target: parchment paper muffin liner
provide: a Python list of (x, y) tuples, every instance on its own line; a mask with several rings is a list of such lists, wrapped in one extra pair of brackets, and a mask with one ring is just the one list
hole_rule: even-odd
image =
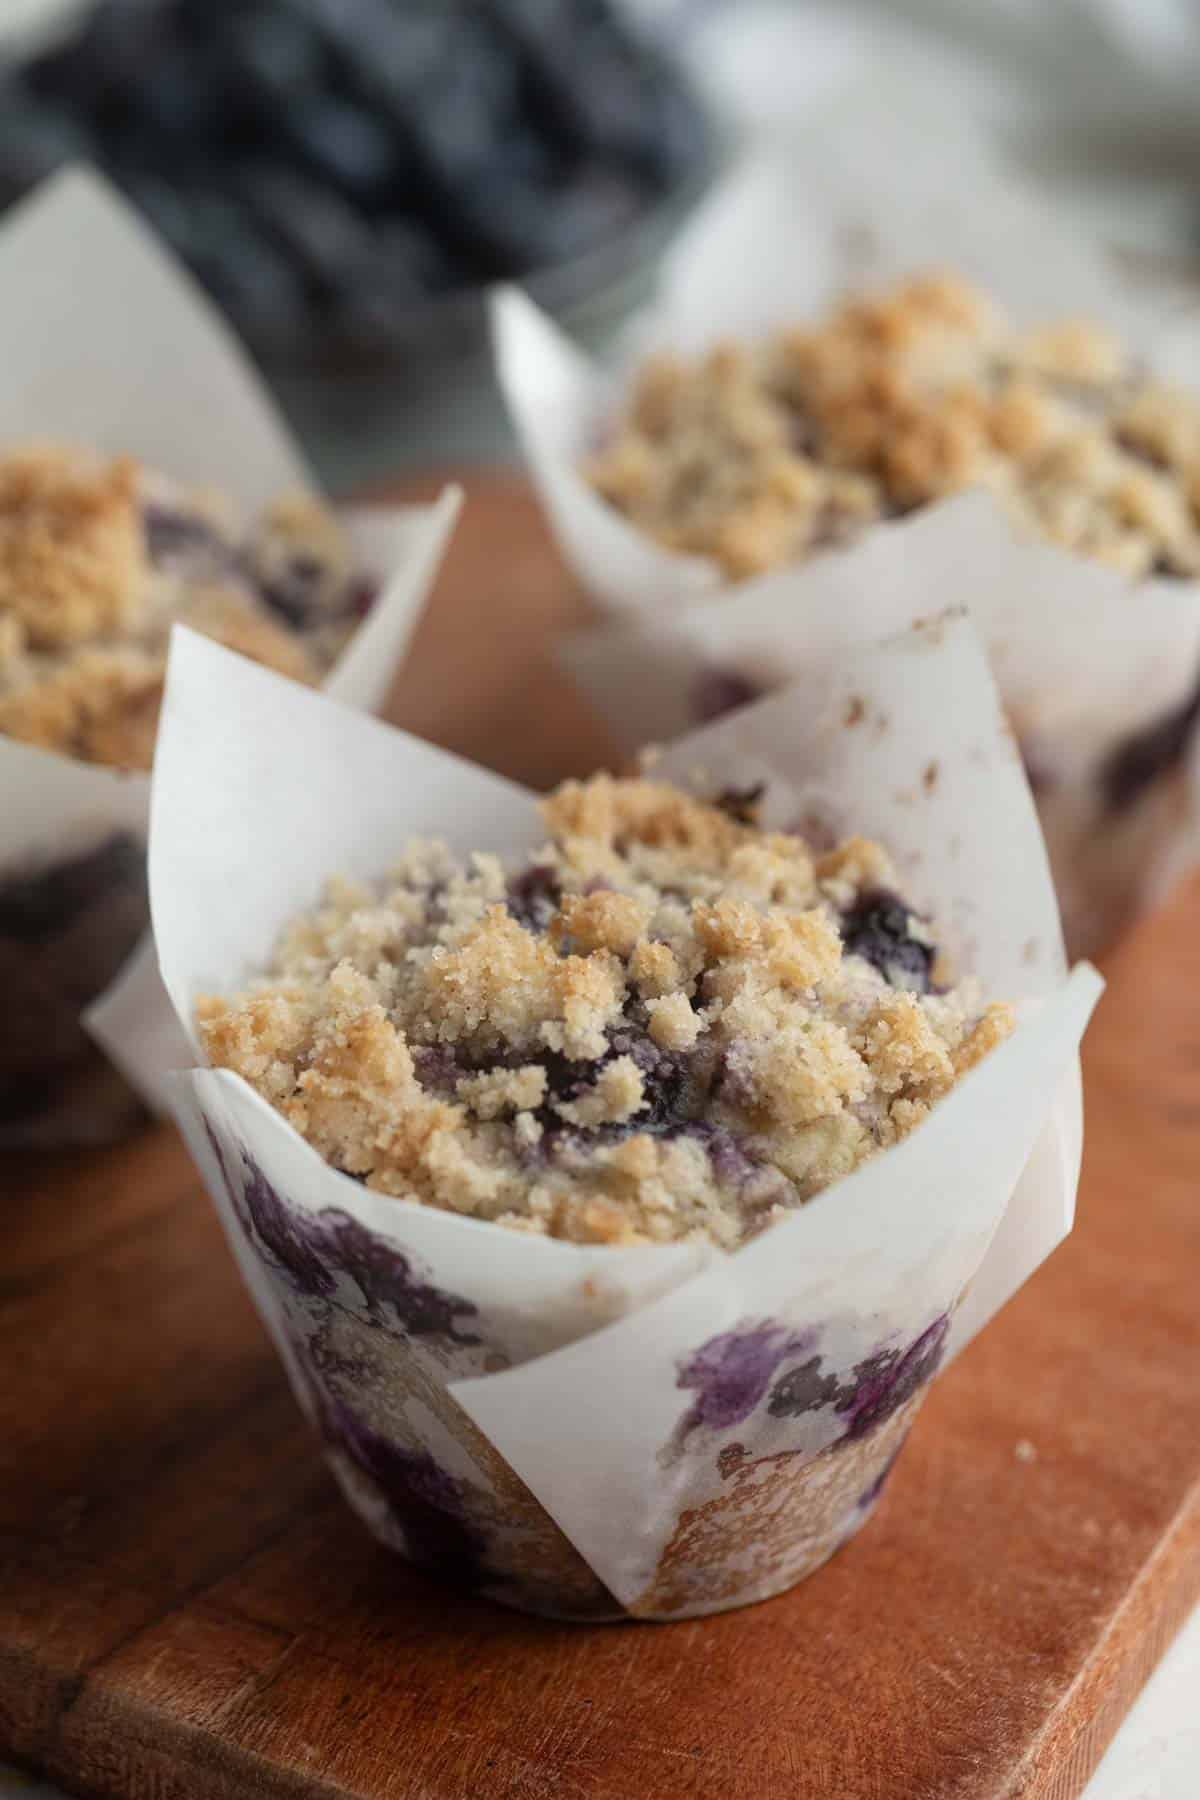
[[(197, 1067), (176, 1077), (179, 1117), (246, 1279), (351, 1504), (382, 1539), (432, 1570), (517, 1607), (573, 1618), (689, 1616), (743, 1603), (783, 1589), (829, 1556), (868, 1517), (930, 1377), (991, 1315), (1070, 1228), (1082, 1140), (1077, 1045), (1101, 984), (1086, 966), (1066, 980), (1056, 908), (1032, 807), (972, 628), (960, 618), (809, 668), (790, 690), (684, 739), (663, 756), (664, 772), (704, 790), (765, 780), (768, 823), (863, 831), (888, 843), (915, 904), (934, 909), (951, 952), (993, 992), (1025, 1001), (1020, 1026), (909, 1138), (732, 1255), (703, 1244), (607, 1249), (536, 1237), (376, 1193), (334, 1170), (235, 1074)], [(524, 857), (545, 837), (529, 793), (425, 744), (331, 705), (180, 629), (175, 632), (152, 804), (150, 876), (156, 946), (168, 991), (187, 1029), (200, 992), (231, 991), (267, 960), (280, 927), (316, 899), (328, 875), (379, 876), (413, 835)]]
[(606, 618), (629, 630), (573, 652), (572, 662), (626, 743), (684, 728), (721, 707), (786, 682), (806, 658), (833, 646), (867, 641), (952, 605), (975, 612), (1034, 781), (1072, 952), (1089, 952), (1105, 943), (1200, 853), (1200, 583), (1159, 578), (1133, 583), (1106, 566), (1037, 541), (1020, 541), (990, 495), (962, 495), (872, 528), (849, 546), (729, 587), (712, 561), (659, 548), (586, 486), (579, 465), (618, 408), (632, 362), (655, 347), (693, 353), (722, 337), (754, 338), (779, 325), (817, 319), (848, 290), (883, 286), (919, 269), (959, 269), (999, 301), (1019, 326), (1086, 314), (1106, 323), (1165, 376), (1200, 386), (1200, 339), (1173, 321), (1161, 296), (1121, 281), (1096, 248), (1072, 241), (1060, 219), (982, 166), (949, 188), (928, 147), (911, 134), (830, 129), (739, 167), (698, 216), (667, 261), (657, 299), (606, 370), (586, 360), (519, 291), (501, 290), (493, 305), (497, 374), (562, 551)]
[[(240, 347), (201, 293), (113, 191), (93, 172), (75, 169), (51, 181), (0, 226), (0, 333), (5, 353), (0, 389), (0, 443), (57, 440), (109, 453), (128, 452), (185, 484), (221, 488), (249, 515), (274, 498), (313, 487), (299, 450)], [(96, 1141), (115, 1134), (138, 1116), (138, 1101), (92, 1044), (97, 1038), (125, 1076), (153, 1067), (150, 1057), (125, 1058), (131, 1035), (177, 1046), (174, 1023), (149, 952), (131, 965), (128, 986), (111, 987), (147, 924), (144, 856), (149, 778), (80, 762), (0, 736), (0, 978), (11, 1001), (0, 1009), (0, 1145)], [(383, 701), (402, 658), (457, 511), (460, 496), (450, 489), (431, 507), (347, 509), (343, 517), (365, 572), (380, 588), (370, 611), (327, 678), (325, 690), (350, 705), (371, 711)], [(139, 1090), (152, 1101), (158, 1090), (154, 1080)]]

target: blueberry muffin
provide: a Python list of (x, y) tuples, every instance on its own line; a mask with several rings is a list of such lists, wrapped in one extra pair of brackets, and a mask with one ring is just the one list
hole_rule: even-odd
[(884, 294), (849, 299), (816, 326), (790, 328), (754, 344), (722, 343), (694, 361), (663, 354), (644, 365), (609, 440), (585, 465), (593, 488), (636, 526), (670, 550), (709, 557), (733, 583), (847, 541), (866, 527), (974, 486), (992, 491), (1020, 530), (1108, 564), (1132, 577), (1200, 578), (1200, 404), (1182, 391), (1153, 382), (1109, 333), (1094, 324), (1074, 320), (1017, 333), (988, 299), (952, 276), (920, 276)]
[(801, 838), (758, 828), (758, 792), (729, 792), (708, 804), (654, 779), (600, 777), (564, 785), (543, 804), (547, 843), (517, 870), (490, 854), (459, 858), (439, 843), (415, 842), (378, 887), (333, 880), (320, 906), (286, 928), (268, 973), (236, 996), (202, 998), (197, 1015), (210, 1062), (237, 1071), (335, 1167), (379, 1190), (526, 1232), (604, 1245), (696, 1238), (733, 1248), (917, 1127), (937, 1101), (1012, 1028), (1008, 1007), (983, 1002), (970, 981), (951, 986), (933, 932), (903, 899), (885, 851), (858, 837), (817, 856)]
[(248, 524), (220, 496), (188, 490), (125, 456), (108, 461), (73, 449), (40, 446), (16, 449), (0, 459), (0, 733), (79, 759), (133, 769), (151, 767), (171, 625), (179, 621), (299, 681), (319, 682), (365, 610), (369, 596), (352, 565), (348, 544), (328, 509), (305, 495), (282, 499)]

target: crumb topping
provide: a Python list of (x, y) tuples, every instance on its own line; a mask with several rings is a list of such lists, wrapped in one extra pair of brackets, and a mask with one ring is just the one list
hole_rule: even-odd
[(1200, 404), (1184, 391), (1152, 382), (1100, 325), (1069, 319), (1021, 335), (986, 298), (954, 276), (924, 274), (880, 295), (852, 298), (815, 327), (787, 329), (756, 345), (722, 344), (693, 361), (662, 355), (643, 367), (610, 442), (585, 465), (588, 479), (604, 498), (667, 548), (713, 558), (734, 582), (843, 542), (867, 526), (977, 485), (993, 491), (1018, 527), (1138, 577), (1200, 577)]
[(221, 497), (183, 489), (125, 456), (106, 461), (66, 448), (33, 445), (0, 456), (0, 733), (85, 760), (144, 770), (151, 765), (171, 625), (177, 620), (293, 678), (313, 685), (329, 667), (357, 620), (358, 599), (346, 539), (328, 509), (306, 496), (278, 501), (247, 531)]
[(416, 842), (379, 886), (332, 880), (319, 907), (286, 928), (268, 973), (237, 996), (206, 996), (196, 1009), (209, 1060), (239, 1073), (333, 1165), (378, 1190), (522, 1230), (585, 1242), (631, 1244), (700, 1237), (731, 1248), (907, 1134), (942, 1096), (1012, 1028), (1009, 1008), (983, 1004), (972, 983), (939, 986), (933, 934), (897, 892), (895, 872), (881, 847), (857, 838), (820, 857), (798, 836), (760, 831), (744, 804), (736, 817), (660, 781), (603, 777), (567, 783), (542, 804), (549, 841), (515, 872), (491, 854), (458, 859), (442, 843)]
[(56, 651), (98, 636), (133, 630), (145, 603), (149, 572), (138, 513), (136, 467), (127, 457), (94, 467), (43, 448), (29, 448), (0, 461), (0, 608), (21, 632), (24, 641), (35, 651)]

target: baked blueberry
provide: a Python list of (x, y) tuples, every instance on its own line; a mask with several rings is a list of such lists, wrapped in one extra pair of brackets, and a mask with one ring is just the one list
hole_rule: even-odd
[[(281, 361), (395, 348), (438, 294), (588, 255), (645, 212), (707, 154), (703, 116), (672, 65), (633, 31), (612, 0), (557, 0), (539, 9), (506, 0), (248, 0), (217, 8), (193, 0), (98, 0), (66, 35), (34, 54), (0, 94), (0, 197), (15, 198), (58, 166), (86, 155), (129, 191), (251, 339)], [(374, 253), (397, 226), (427, 237), (434, 253), (405, 260)], [(210, 229), (220, 199), (232, 201), (230, 230)], [(180, 204), (162, 204), (160, 188)]]
[(841, 930), (846, 953), (866, 960), (893, 985), (923, 993), (928, 991), (936, 949), (923, 934), (923, 929), (915, 914), (896, 893), (875, 890), (862, 895), (842, 917)]

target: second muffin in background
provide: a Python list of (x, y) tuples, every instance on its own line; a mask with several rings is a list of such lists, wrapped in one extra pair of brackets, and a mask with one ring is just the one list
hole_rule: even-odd
[(1098, 323), (1072, 318), (1018, 331), (986, 294), (956, 275), (928, 273), (846, 300), (820, 322), (790, 324), (755, 342), (723, 341), (691, 360), (663, 352), (641, 366), (608, 440), (584, 465), (597, 493), (666, 549), (713, 558), (732, 583), (843, 544), (876, 521), (893, 518), (977, 485), (994, 494), (1016, 528), (1112, 566), (1135, 579), (1151, 574), (1192, 580), (1200, 576), (1200, 403), (1180, 387), (1159, 383)]

